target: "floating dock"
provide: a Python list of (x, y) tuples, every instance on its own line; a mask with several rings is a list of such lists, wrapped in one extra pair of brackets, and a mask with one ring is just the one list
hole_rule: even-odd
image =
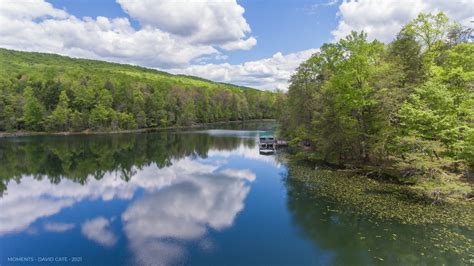
[(288, 146), (288, 142), (285, 140), (281, 139), (277, 140), (274, 136), (268, 135), (270, 136), (260, 136), (259, 139), (259, 150), (260, 154), (272, 154), (276, 152), (277, 147), (284, 146)]

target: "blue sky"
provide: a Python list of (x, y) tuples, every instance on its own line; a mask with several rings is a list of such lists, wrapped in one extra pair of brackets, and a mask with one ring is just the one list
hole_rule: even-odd
[(248, 86), (264, 90), (287, 89), (289, 78), (299, 64), (310, 57), (324, 43), (338, 40), (354, 30), (367, 32), (369, 38), (389, 42), (403, 26), (420, 12), (433, 12), (444, 11), (452, 20), (471, 26), (474, 12), (472, 0), (276, 0), (272, 1), (258, 0), (26, 0), (0, 0), (0, 47), (18, 50), (48, 52), (83, 58), (88, 58), (139, 65), (171, 72), (198, 76), (212, 80)]
[(337, 20), (336, 15), (337, 9), (337, 5), (327, 6), (323, 6), (327, 1), (272, 1), (272, 5), (268, 5), (269, 1), (259, 0), (248, 0), (239, 2), (246, 8), (245, 16), (247, 20), (252, 27), (252, 34), (256, 36), (258, 43), (250, 52), (238, 51), (232, 52), (228, 60), (232, 63), (237, 63), (269, 57), (278, 52), (285, 54), (292, 53), (308, 49), (320, 47), (323, 43), (331, 40), (331, 30), (337, 26)]

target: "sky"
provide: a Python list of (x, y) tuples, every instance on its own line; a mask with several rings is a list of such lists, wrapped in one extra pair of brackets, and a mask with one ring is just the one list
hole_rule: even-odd
[(388, 43), (406, 23), (420, 12), (435, 12), (444, 11), (452, 20), (472, 28), (474, 19), (474, 4), (471, 0), (253, 0), (0, 0), (0, 47), (18, 50), (54, 53), (75, 57), (95, 59), (138, 65), (178, 74), (194, 75), (216, 81), (252, 87), (263, 90), (287, 90), (288, 80), (299, 64), (314, 54), (323, 43), (336, 41), (354, 30), (367, 32), (369, 39), (376, 39)]

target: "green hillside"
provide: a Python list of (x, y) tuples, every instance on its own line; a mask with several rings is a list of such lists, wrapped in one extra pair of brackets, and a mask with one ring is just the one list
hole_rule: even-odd
[(196, 77), (172, 74), (142, 67), (92, 60), (72, 58), (58, 55), (0, 49), (0, 131), (28, 130), (35, 131), (74, 131), (93, 130), (97, 131), (157, 127), (183, 126), (201, 123), (269, 118), (273, 118), (275, 111), (273, 107), (276, 95), (270, 92), (265, 92), (250, 88), (215, 82)]

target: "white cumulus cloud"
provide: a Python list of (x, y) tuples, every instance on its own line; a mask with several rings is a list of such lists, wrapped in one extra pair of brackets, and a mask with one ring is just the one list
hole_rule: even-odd
[(211, 45), (220, 44), (227, 50), (242, 49), (248, 49), (256, 44), (256, 39), (252, 37), (247, 39), (247, 33), (251, 33), (251, 29), (244, 16), (244, 8), (238, 4), (236, 0), (221, 0), (219, 1), (211, 0), (122, 0), (116, 0), (130, 16), (136, 19), (144, 26), (148, 26), (158, 28), (169, 33), (183, 37), (192, 42)]
[[(245, 36), (250, 32), (250, 28), (243, 16), (244, 9), (234, 1), (220, 2), (207, 2), (203, 1), (193, 4), (181, 2), (159, 1), (119, 1), (125, 10), (133, 17), (138, 19), (142, 25), (138, 30), (132, 27), (127, 17), (109, 18), (103, 16), (78, 18), (61, 9), (56, 8), (44, 0), (28, 0), (24, 1), (8, 0), (2, 0), (0, 7), (0, 47), (21, 50), (55, 53), (72, 56), (135, 64), (149, 67), (164, 68), (183, 66), (187, 65), (193, 60), (197, 60), (202, 57), (222, 57), (222, 53), (216, 49), (220, 47), (226, 50), (244, 49), (248, 50), (256, 44), (256, 38)], [(185, 12), (200, 12), (191, 16)], [(179, 15), (179, 19), (173, 18)]]
[(177, 73), (198, 76), (217, 81), (242, 85), (264, 90), (286, 90), (288, 86), (288, 81), (291, 76), (300, 63), (306, 60), (319, 49), (309, 49), (285, 55), (279, 52), (274, 54), (272, 57), (259, 60), (246, 62), (241, 64), (230, 64), (226, 63), (218, 64), (214, 64), (192, 65), (187, 67), (171, 70), (172, 72)]
[(2, 16), (9, 17), (15, 19), (21, 18), (22, 19), (31, 19), (44, 17), (48, 16), (52, 18), (66, 18), (69, 16), (65, 11), (54, 8), (50, 3), (42, 1), (34, 0), (14, 1), (16, 0), (2, 0), (0, 7), (1, 12)]
[(257, 44), (257, 40), (253, 37), (251, 37), (249, 38), (244, 40), (240, 40), (232, 42), (229, 42), (220, 46), (225, 50), (249, 50), (254, 46)]
[(370, 0), (345, 0), (340, 4), (338, 13), (339, 19), (339, 23), (336, 29), (332, 33), (335, 40), (342, 38), (349, 34), (353, 30), (359, 31), (363, 30), (368, 33), (369, 39), (377, 39), (381, 41), (390, 42), (406, 23), (417, 16), (421, 12), (427, 13), (443, 11), (449, 17), (453, 20), (465, 25), (469, 25), (474, 18), (474, 5), (472, 0)]

